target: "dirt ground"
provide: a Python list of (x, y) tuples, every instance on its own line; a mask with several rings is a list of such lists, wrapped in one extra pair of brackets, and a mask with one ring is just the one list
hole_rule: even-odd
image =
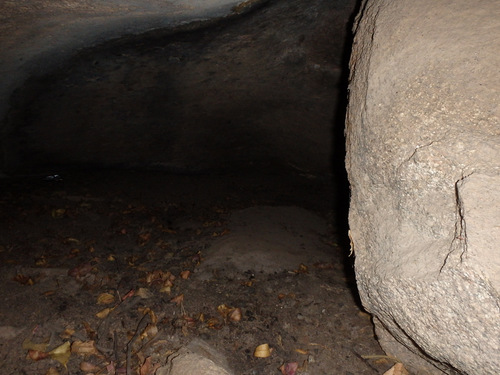
[[(375, 340), (369, 315), (363, 311), (357, 298), (348, 247), (344, 247), (331, 214), (333, 186), (331, 182), (292, 174), (202, 175), (176, 175), (158, 172), (116, 171), (72, 171), (59, 179), (31, 178), (2, 180), (0, 206), (0, 293), (3, 302), (0, 308), (0, 363), (5, 374), (125, 373), (127, 366), (130, 374), (151, 374), (155, 365), (163, 365), (169, 355), (194, 339), (201, 339), (221, 354), (234, 374), (381, 374), (394, 364), (386, 358)], [(254, 357), (254, 351), (260, 344), (268, 344), (272, 351), (267, 358)], [(49, 353), (62, 345), (62, 354)], [(288, 364), (287, 370), (278, 368)]]

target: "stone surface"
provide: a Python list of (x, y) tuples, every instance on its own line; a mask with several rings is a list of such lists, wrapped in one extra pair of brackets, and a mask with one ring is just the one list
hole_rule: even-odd
[(224, 357), (204, 341), (199, 339), (194, 340), (171, 355), (170, 355), (166, 365), (158, 369), (155, 373), (157, 375), (231, 375)]
[(385, 350), (403, 361), (412, 374), (498, 374), (500, 367), (500, 265), (499, 261), (500, 223), (500, 135), (498, 119), (499, 87), (498, 60), (500, 24), (498, 18), (500, 3), (492, 0), (472, 4), (466, 0), (437, 2), (427, 0), (415, 2), (364, 1), (355, 26), (355, 39), (351, 60), (350, 101), (347, 118), (347, 166), (352, 193), (349, 219), (352, 244), (355, 252), (357, 281), (363, 305), (374, 315), (378, 337)]
[(256, 273), (269, 273), (297, 270), (301, 263), (309, 265), (321, 261), (325, 262), (330, 260), (329, 251), (331, 250), (329, 246), (321, 242), (320, 238), (326, 234), (327, 228), (324, 220), (316, 215), (304, 209), (297, 207), (282, 207), (260, 206), (245, 209), (232, 214), (229, 226), (230, 233), (223, 236), (212, 244), (207, 251), (207, 259), (202, 263), (197, 271), (201, 276), (210, 277), (213, 269), (225, 269), (224, 274), (230, 274), (234, 271), (237, 275), (250, 270)]

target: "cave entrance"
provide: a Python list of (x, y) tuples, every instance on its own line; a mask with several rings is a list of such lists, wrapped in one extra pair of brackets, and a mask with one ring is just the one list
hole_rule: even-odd
[[(8, 303), (4, 304), (6, 324), (15, 327), (41, 327), (32, 340), (69, 331), (68, 341), (94, 342), (96, 353), (89, 360), (97, 369), (112, 365), (132, 371), (146, 370), (146, 359), (163, 366), (168, 356), (186, 345), (202, 357), (209, 346), (215, 363), (237, 374), (279, 373), (292, 374), (377, 374), (392, 364), (372, 359), (382, 353), (373, 336), (370, 319), (360, 308), (345, 239), (346, 203), (342, 140), (346, 32), (355, 4), (351, 1), (270, 1), (241, 17), (124, 37), (82, 50), (49, 74), (30, 78), (12, 97), (4, 146), (4, 170), (13, 176), (2, 181), (2, 239), (0, 257), (5, 268), (2, 285)], [(22, 363), (12, 360), (6, 365), (33, 374), (45, 364), (23, 359)], [(265, 343), (273, 349), (265, 358), (254, 357), (254, 349)], [(5, 349), (7, 358), (19, 358), (22, 344)], [(141, 316), (147, 312), (151, 333), (142, 336)], [(78, 368), (81, 359), (73, 355), (68, 366)]]

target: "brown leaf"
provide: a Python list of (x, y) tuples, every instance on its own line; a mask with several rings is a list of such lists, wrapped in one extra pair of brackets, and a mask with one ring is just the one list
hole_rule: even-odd
[(178, 305), (182, 303), (184, 298), (184, 296), (185, 295), (181, 294), (175, 297), (170, 300), (171, 303), (176, 303)]
[(97, 304), (101, 305), (105, 304), (104, 305), (113, 303), (115, 299), (114, 295), (113, 295), (109, 293), (102, 293), (98, 296), (97, 303)]
[(184, 270), (186, 271), (182, 271), (180, 274), (180, 277), (183, 279), (188, 279), (190, 275), (191, 271), (187, 270)]
[(101, 368), (89, 362), (83, 361), (80, 364), (80, 370), (81, 370), (86, 373), (97, 373), (100, 369)]
[(152, 365), (151, 362), (151, 357), (147, 357), (144, 362), (141, 366), (140, 371), (140, 375), (147, 375), (151, 374)]
[(34, 361), (38, 361), (46, 358), (49, 357), (49, 353), (48, 352), (44, 352), (37, 350), (29, 350), (28, 353), (29, 358)]
[(34, 285), (34, 281), (29, 277), (25, 275), (19, 274), (17, 274), (13, 279), (13, 281), (15, 281), (21, 284), (26, 285)]
[(93, 340), (83, 342), (79, 340), (77, 340), (72, 343), (71, 348), (71, 352), (81, 355), (98, 355), (100, 354), (96, 347), (95, 348), (95, 344)]
[(239, 322), (241, 319), (242, 313), (240, 308), (236, 308), (232, 310), (229, 315), (229, 320), (235, 322)]

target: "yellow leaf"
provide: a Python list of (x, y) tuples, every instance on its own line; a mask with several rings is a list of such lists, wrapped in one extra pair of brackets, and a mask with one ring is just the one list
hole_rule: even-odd
[(112, 308), (106, 308), (100, 311), (101, 312), (96, 313), (96, 317), (103, 319), (109, 315), (109, 313), (114, 309)]
[(258, 358), (266, 358), (270, 356), (271, 354), (271, 349), (270, 349), (268, 344), (266, 343), (267, 344), (262, 344), (256, 347), (256, 348), (254, 351), (254, 356)]
[(97, 303), (98, 304), (102, 305), (103, 304), (108, 304), (113, 303), (115, 298), (114, 295), (113, 295), (109, 293), (103, 293), (98, 296)]
[(69, 341), (68, 341), (63, 344), (49, 352), (50, 357), (53, 359), (57, 361), (66, 367), (68, 361), (71, 354), (71, 345)]

